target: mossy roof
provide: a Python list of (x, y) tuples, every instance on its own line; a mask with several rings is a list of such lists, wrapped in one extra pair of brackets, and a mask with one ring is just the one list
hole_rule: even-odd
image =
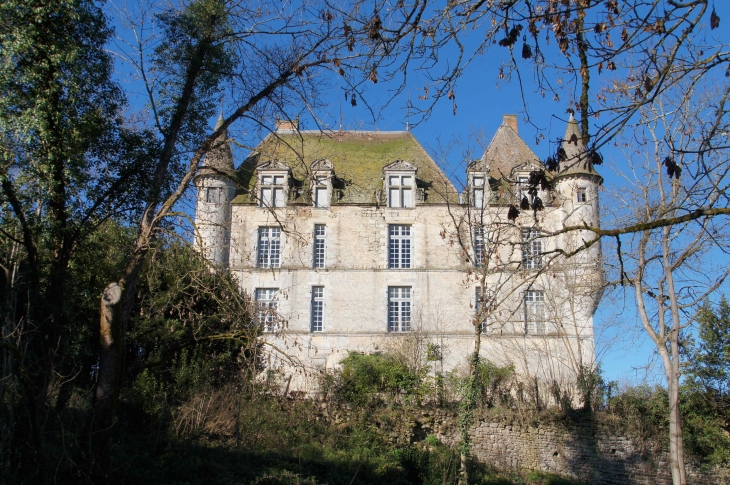
[[(337, 197), (333, 197), (333, 204), (369, 204), (383, 201), (383, 167), (397, 160), (403, 160), (417, 167), (417, 187), (423, 190), (425, 199), (418, 203), (433, 204), (458, 201), (458, 193), (449, 180), (410, 132), (362, 132), (280, 131), (267, 136), (246, 159), (237, 171), (240, 184), (244, 188), (234, 202), (239, 203), (251, 202), (251, 193), (256, 183), (256, 167), (260, 164), (271, 160), (280, 162), (290, 167), (293, 180), (290, 186), (302, 194), (308, 194), (311, 175), (310, 165), (317, 160), (326, 159), (332, 162), (334, 173), (333, 188), (339, 192)], [(305, 197), (295, 196), (289, 201), (305, 203)]]

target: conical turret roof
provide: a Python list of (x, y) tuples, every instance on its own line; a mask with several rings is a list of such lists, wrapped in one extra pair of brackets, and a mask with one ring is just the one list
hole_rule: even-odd
[[(215, 141), (210, 151), (206, 154), (198, 175), (209, 174), (213, 174), (230, 173), (234, 171), (233, 157), (227, 130), (224, 130)], [(222, 111), (216, 123), (215, 130), (217, 130), (222, 126), (224, 119)]]
[(565, 136), (560, 147), (565, 151), (566, 159), (560, 162), (560, 168), (558, 176), (574, 174), (597, 175), (585, 146), (578, 122), (571, 113), (567, 124)]

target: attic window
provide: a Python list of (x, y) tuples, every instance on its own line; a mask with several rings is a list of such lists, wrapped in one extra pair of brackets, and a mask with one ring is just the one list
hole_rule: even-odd
[(520, 176), (518, 179), (518, 192), (519, 202), (526, 198), (531, 202), (531, 198), (529, 194), (529, 186), (528, 182), (530, 177), (524, 176)]
[(330, 183), (329, 179), (320, 178), (322, 179), (315, 179), (313, 189), (314, 201), (313, 199), (314, 207), (319, 208), (325, 208), (330, 207)]
[(388, 175), (388, 207), (397, 208), (409, 208), (414, 206), (413, 193), (413, 185), (414, 177), (411, 175)]
[(222, 189), (217, 187), (208, 187), (206, 190), (206, 203), (210, 203), (217, 204), (221, 202), (222, 196)]
[(260, 185), (260, 194), (259, 205), (262, 207), (285, 207), (285, 188), (286, 176), (282, 174), (283, 175), (262, 175)]

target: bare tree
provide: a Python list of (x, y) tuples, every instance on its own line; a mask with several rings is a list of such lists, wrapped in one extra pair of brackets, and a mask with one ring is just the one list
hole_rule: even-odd
[(679, 400), (679, 384), (682, 371), (682, 345), (696, 319), (702, 302), (723, 285), (730, 271), (715, 259), (727, 255), (727, 222), (722, 218), (702, 217), (669, 226), (652, 227), (656, 221), (682, 217), (701, 209), (726, 208), (728, 202), (724, 191), (728, 180), (727, 155), (722, 151), (714, 151), (711, 157), (702, 155), (706, 125), (712, 124), (716, 92), (684, 84), (675, 97), (662, 97), (651, 107), (643, 108), (641, 121), (632, 140), (637, 147), (629, 153), (629, 167), (622, 173), (627, 183), (615, 197), (618, 203), (617, 225), (643, 227), (625, 242), (619, 240), (617, 265), (614, 269), (614, 283), (624, 286), (633, 294), (639, 318), (646, 333), (654, 344), (662, 364), (668, 388), (670, 461), (673, 484), (686, 484)]

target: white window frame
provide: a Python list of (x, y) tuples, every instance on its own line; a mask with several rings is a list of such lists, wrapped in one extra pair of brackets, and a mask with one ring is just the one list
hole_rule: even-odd
[(486, 177), (482, 175), (476, 175), (472, 177), (472, 206), (476, 208), (483, 208), (485, 205), (485, 187)]
[(257, 268), (281, 268), (281, 228), (273, 226), (263, 226), (258, 228), (257, 255)]
[(388, 332), (396, 333), (411, 332), (412, 307), (412, 287), (408, 286), (388, 286)]
[(313, 234), (313, 269), (326, 269), (326, 224), (315, 224)]
[(473, 240), (474, 258), (474, 262), (476, 267), (484, 267), (484, 262), (486, 246), (486, 236), (484, 227), (480, 225), (473, 227)]
[(266, 172), (259, 175), (259, 207), (269, 208), (276, 207), (285, 207), (287, 194), (287, 174), (283, 172), (281, 173), (274, 173)]
[(258, 323), (262, 328), (264, 332), (272, 332), (276, 331), (280, 319), (278, 313), (278, 288), (256, 288), (254, 293), (255, 295), (257, 318)]
[(542, 240), (540, 237), (540, 231), (534, 227), (527, 228), (523, 227), (521, 231), (522, 261), (523, 269), (528, 270), (537, 270), (543, 267), (542, 255), (543, 249), (542, 244)]
[(547, 332), (547, 327), (545, 301), (545, 292), (537, 290), (529, 290), (524, 293), (525, 327), (525, 333), (532, 335), (545, 335)]
[(388, 269), (410, 269), (412, 265), (413, 246), (412, 241), (413, 234), (411, 225), (397, 224), (390, 224), (388, 227)]
[(387, 204), (389, 208), (411, 208), (415, 207), (415, 173), (394, 173), (390, 172), (386, 174), (387, 196)]
[(311, 316), (310, 331), (314, 333), (323, 332), (324, 330), (324, 286), (313, 286), (311, 294)]
[(586, 187), (577, 187), (576, 192), (576, 202), (580, 204), (586, 203), (588, 202), (588, 198), (587, 189)]

